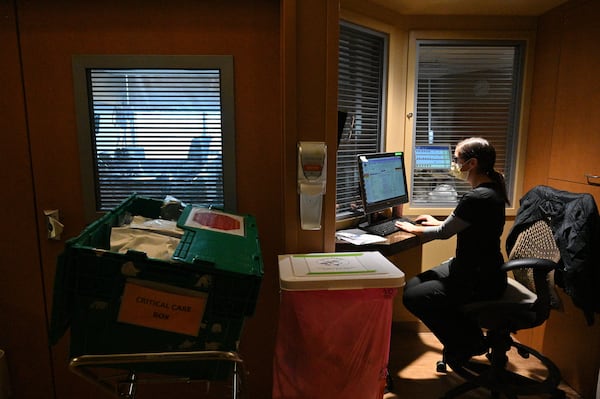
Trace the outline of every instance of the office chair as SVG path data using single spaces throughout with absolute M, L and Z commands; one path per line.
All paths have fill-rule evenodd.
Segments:
M 515 399 L 520 395 L 549 394 L 554 399 L 565 399 L 565 393 L 558 388 L 561 378 L 560 372 L 553 362 L 533 349 L 513 340 L 511 334 L 540 325 L 548 318 L 555 299 L 553 272 L 557 267 L 560 255 L 550 227 L 543 219 L 533 224 L 519 234 L 509 254 L 509 259 L 501 268 L 508 272 L 512 272 L 514 278 L 508 278 L 509 283 L 504 294 L 500 299 L 469 303 L 463 307 L 463 311 L 470 317 L 476 320 L 485 332 L 488 350 L 486 356 L 489 362 L 472 360 L 462 365 L 457 366 L 452 370 L 467 381 L 449 391 L 442 397 L 446 399 L 455 398 L 470 390 L 484 388 L 491 392 L 491 397 L 496 399 L 503 395 L 510 399 Z M 544 377 L 536 379 L 508 368 L 508 358 L 507 354 L 511 347 L 515 348 L 522 358 L 536 357 L 545 368 Z M 437 372 L 445 372 L 447 367 L 444 359 L 437 363 Z

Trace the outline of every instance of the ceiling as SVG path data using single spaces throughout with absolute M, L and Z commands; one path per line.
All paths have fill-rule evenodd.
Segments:
M 405 15 L 493 15 L 524 16 L 538 16 L 561 4 L 568 0 L 366 0 L 366 2 L 375 4 Z

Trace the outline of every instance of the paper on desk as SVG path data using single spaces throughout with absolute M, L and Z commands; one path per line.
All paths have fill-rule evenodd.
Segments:
M 337 238 L 351 243 L 355 245 L 363 245 L 382 242 L 386 242 L 386 238 L 380 236 L 369 234 L 364 231 L 360 229 L 348 229 L 344 230 L 339 230 L 335 233 Z

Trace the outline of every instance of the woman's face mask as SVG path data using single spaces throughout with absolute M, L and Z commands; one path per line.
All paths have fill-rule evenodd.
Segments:
M 456 162 L 453 161 L 451 164 L 450 172 L 449 170 L 450 175 L 458 179 L 466 181 L 467 180 L 469 175 L 469 171 L 463 171 L 461 170 L 464 165 L 465 164 L 461 165 Z

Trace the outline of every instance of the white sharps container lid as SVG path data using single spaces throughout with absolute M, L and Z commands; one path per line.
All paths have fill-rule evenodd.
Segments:
M 365 252 L 317 253 L 279 255 L 280 288 L 284 290 L 296 291 L 307 290 L 330 290 L 376 288 L 395 288 L 403 286 L 405 281 L 405 274 L 380 253 L 376 251 Z

